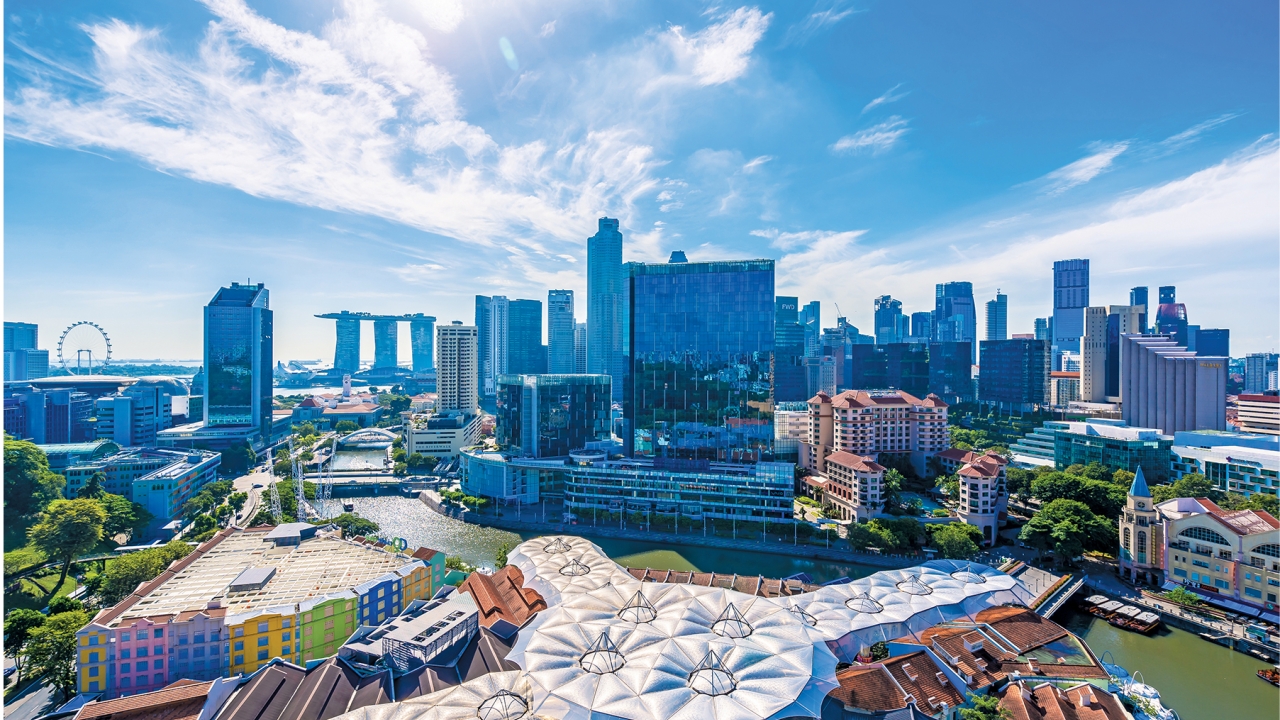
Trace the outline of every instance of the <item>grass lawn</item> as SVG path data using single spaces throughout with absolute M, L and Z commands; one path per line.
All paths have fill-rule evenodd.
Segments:
M 4 604 L 7 611 L 17 608 L 40 610 L 45 606 L 44 598 L 57 581 L 59 573 L 54 571 L 48 575 L 37 578 L 26 578 L 20 581 L 21 592 L 4 592 Z M 68 595 L 76 589 L 77 585 L 76 579 L 69 574 L 62 586 L 58 588 L 56 595 Z

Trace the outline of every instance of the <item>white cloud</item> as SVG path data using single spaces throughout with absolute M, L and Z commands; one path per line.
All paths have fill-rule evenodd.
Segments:
M 1198 140 L 1200 136 L 1206 132 L 1239 116 L 1239 113 L 1227 113 L 1200 123 L 1185 130 L 1169 137 L 1159 143 L 1162 148 L 1170 152 L 1181 148 Z
M 895 102 L 907 96 L 909 91 L 899 93 L 897 92 L 901 87 L 903 83 L 899 83 L 865 105 L 861 112 L 864 114 L 870 110 L 878 106 Z
M 453 32 L 464 18 L 464 8 L 459 0 L 414 0 L 414 3 L 424 19 L 432 28 L 442 32 L 449 33 Z
M 880 153 L 893 147 L 903 135 L 909 131 L 908 122 L 899 116 L 895 115 L 883 122 L 852 134 L 842 137 L 831 146 L 831 150 L 837 153 L 859 153 L 865 151 Z
M 832 0 L 828 1 L 820 0 L 805 18 L 788 29 L 785 39 L 783 44 L 803 44 L 827 27 L 833 26 L 856 12 L 846 7 L 847 3 L 843 0 Z
M 773 160 L 773 156 L 763 155 L 752 159 L 742 166 L 742 171 L 745 173 L 752 173 L 765 164 Z
M 752 51 L 769 26 L 773 14 L 762 14 L 758 8 L 740 7 L 717 23 L 688 36 L 681 26 L 672 26 L 667 33 L 667 40 L 680 65 L 686 68 L 697 84 L 704 86 L 723 84 L 741 77 L 747 71 Z
M 542 25 L 538 34 L 542 38 L 546 38 L 552 36 L 556 31 L 556 21 L 552 20 Z
M 1046 181 L 1045 192 L 1052 194 L 1058 194 L 1090 181 L 1110 168 L 1115 158 L 1125 151 L 1130 144 L 1127 140 L 1097 147 L 1094 153 L 1047 174 L 1044 179 Z

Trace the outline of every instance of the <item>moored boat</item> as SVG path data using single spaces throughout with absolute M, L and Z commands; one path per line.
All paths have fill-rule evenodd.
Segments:
M 1276 686 L 1280 686 L 1280 666 L 1272 666 L 1274 667 L 1258 670 L 1256 674 L 1258 677 Z

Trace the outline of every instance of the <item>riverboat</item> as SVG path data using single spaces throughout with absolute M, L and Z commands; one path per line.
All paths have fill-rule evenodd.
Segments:
M 1093 595 L 1082 600 L 1089 613 L 1106 620 L 1110 624 L 1116 627 L 1144 634 L 1149 634 L 1155 631 L 1161 624 L 1160 616 L 1156 613 L 1148 611 L 1133 605 L 1127 605 L 1119 601 L 1110 599 L 1103 595 Z
M 354 512 L 354 502 L 344 502 L 342 505 L 344 512 Z
M 1276 686 L 1280 687 L 1280 666 L 1272 666 L 1274 667 L 1258 670 L 1256 674 L 1258 677 Z

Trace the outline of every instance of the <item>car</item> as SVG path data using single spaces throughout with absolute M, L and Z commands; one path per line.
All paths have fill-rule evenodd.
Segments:
M 7 678 L 14 674 L 16 670 L 16 666 L 6 666 L 4 669 L 4 677 Z
M 265 486 L 261 483 L 253 483 L 252 485 L 252 489 L 260 489 L 264 487 Z

